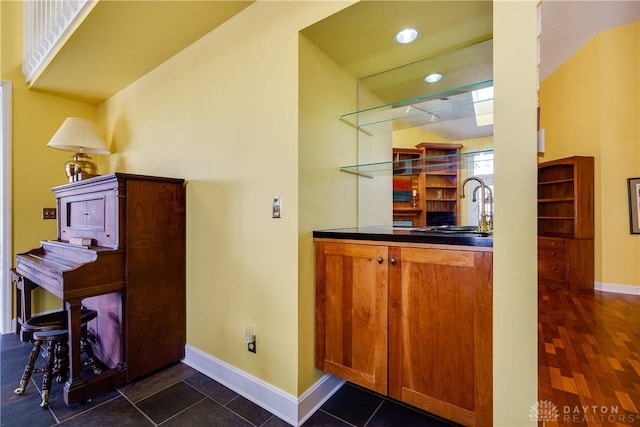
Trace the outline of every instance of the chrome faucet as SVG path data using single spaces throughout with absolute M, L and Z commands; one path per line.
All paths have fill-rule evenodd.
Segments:
M 489 230 L 493 229 L 493 195 L 491 187 L 487 186 L 485 188 L 488 193 L 488 199 L 485 201 L 488 202 L 488 209 L 486 215 L 488 228 Z M 472 201 L 475 202 L 477 201 L 477 195 L 478 189 L 480 189 L 483 187 L 479 186 L 473 190 L 472 197 Z M 481 203 L 485 203 L 484 199 Z
M 487 187 L 485 183 L 482 179 L 478 177 L 473 176 L 465 179 L 461 186 L 461 192 L 460 199 L 465 198 L 465 194 L 464 190 L 467 182 L 473 180 L 477 181 L 480 185 L 481 191 L 481 198 L 483 202 L 480 205 L 480 221 L 478 227 L 478 231 L 483 232 L 489 231 L 489 225 L 484 202 L 486 195 L 486 189 Z

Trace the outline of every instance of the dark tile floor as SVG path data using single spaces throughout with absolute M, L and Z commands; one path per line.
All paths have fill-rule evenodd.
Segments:
M 153 375 L 95 396 L 90 402 L 66 406 L 62 399 L 62 385 L 54 383 L 48 409 L 39 408 L 41 399 L 39 393 L 42 375 L 35 373 L 23 396 L 17 396 L 12 392 L 17 386 L 32 345 L 22 343 L 15 334 L 0 335 L 0 426 L 34 427 L 58 425 L 67 426 L 160 426 L 285 427 L 287 423 L 217 382 L 185 364 L 179 363 Z M 451 426 L 455 425 L 358 387 L 347 383 L 304 423 L 304 427 L 385 427 Z

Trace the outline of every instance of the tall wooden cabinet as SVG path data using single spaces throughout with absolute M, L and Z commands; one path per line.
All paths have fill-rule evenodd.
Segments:
M 422 143 L 415 146 L 423 150 L 423 155 L 426 159 L 424 167 L 424 193 L 426 225 L 459 224 L 459 198 L 458 194 L 459 178 L 458 161 L 452 157 L 458 154 L 462 145 L 458 144 L 432 143 Z
M 492 426 L 492 249 L 467 246 L 445 246 L 386 242 L 316 239 L 316 364 L 318 368 L 352 382 L 467 426 Z
M 454 158 L 459 152 L 462 145 L 458 144 L 438 143 L 425 143 L 417 144 L 415 149 L 407 148 L 393 148 L 394 165 L 393 174 L 393 213 L 394 225 L 421 227 L 428 225 L 459 224 L 459 175 L 458 160 Z
M 541 163 L 538 166 L 538 276 L 539 283 L 572 290 L 593 289 L 594 277 L 594 157 L 574 156 Z
M 425 216 L 423 206 L 423 195 L 424 179 L 421 172 L 420 164 L 420 160 L 423 154 L 423 150 L 416 148 L 393 148 L 393 159 L 394 163 L 393 172 L 393 220 L 395 226 L 406 226 L 419 227 L 424 225 L 424 220 Z

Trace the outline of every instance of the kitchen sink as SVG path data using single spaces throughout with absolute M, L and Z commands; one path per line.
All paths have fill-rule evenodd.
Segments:
M 444 225 L 440 226 L 431 226 L 423 228 L 415 228 L 410 230 L 411 233 L 428 234 L 462 235 L 471 236 L 469 235 L 487 237 L 492 235 L 492 231 L 485 232 L 479 231 L 477 226 L 459 225 Z

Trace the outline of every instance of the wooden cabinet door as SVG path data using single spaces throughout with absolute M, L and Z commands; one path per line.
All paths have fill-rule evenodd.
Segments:
M 123 198 L 116 193 L 117 182 L 107 181 L 97 191 L 89 192 L 81 187 L 64 190 L 64 195 L 56 194 L 59 219 L 59 240 L 68 241 L 73 237 L 91 238 L 94 245 L 115 248 L 120 244 L 124 245 L 125 241 L 119 242 L 119 224 L 123 221 L 119 212 Z
M 386 246 L 366 245 L 344 243 L 318 242 L 316 246 L 317 262 L 316 309 L 316 364 L 318 368 L 347 380 L 383 394 L 387 394 L 387 354 L 388 250 Z
M 389 394 L 393 397 L 464 425 L 491 425 L 492 361 L 492 253 L 484 252 L 413 248 L 398 248 L 400 261 L 390 267 L 390 294 L 389 317 L 390 326 L 389 347 Z

